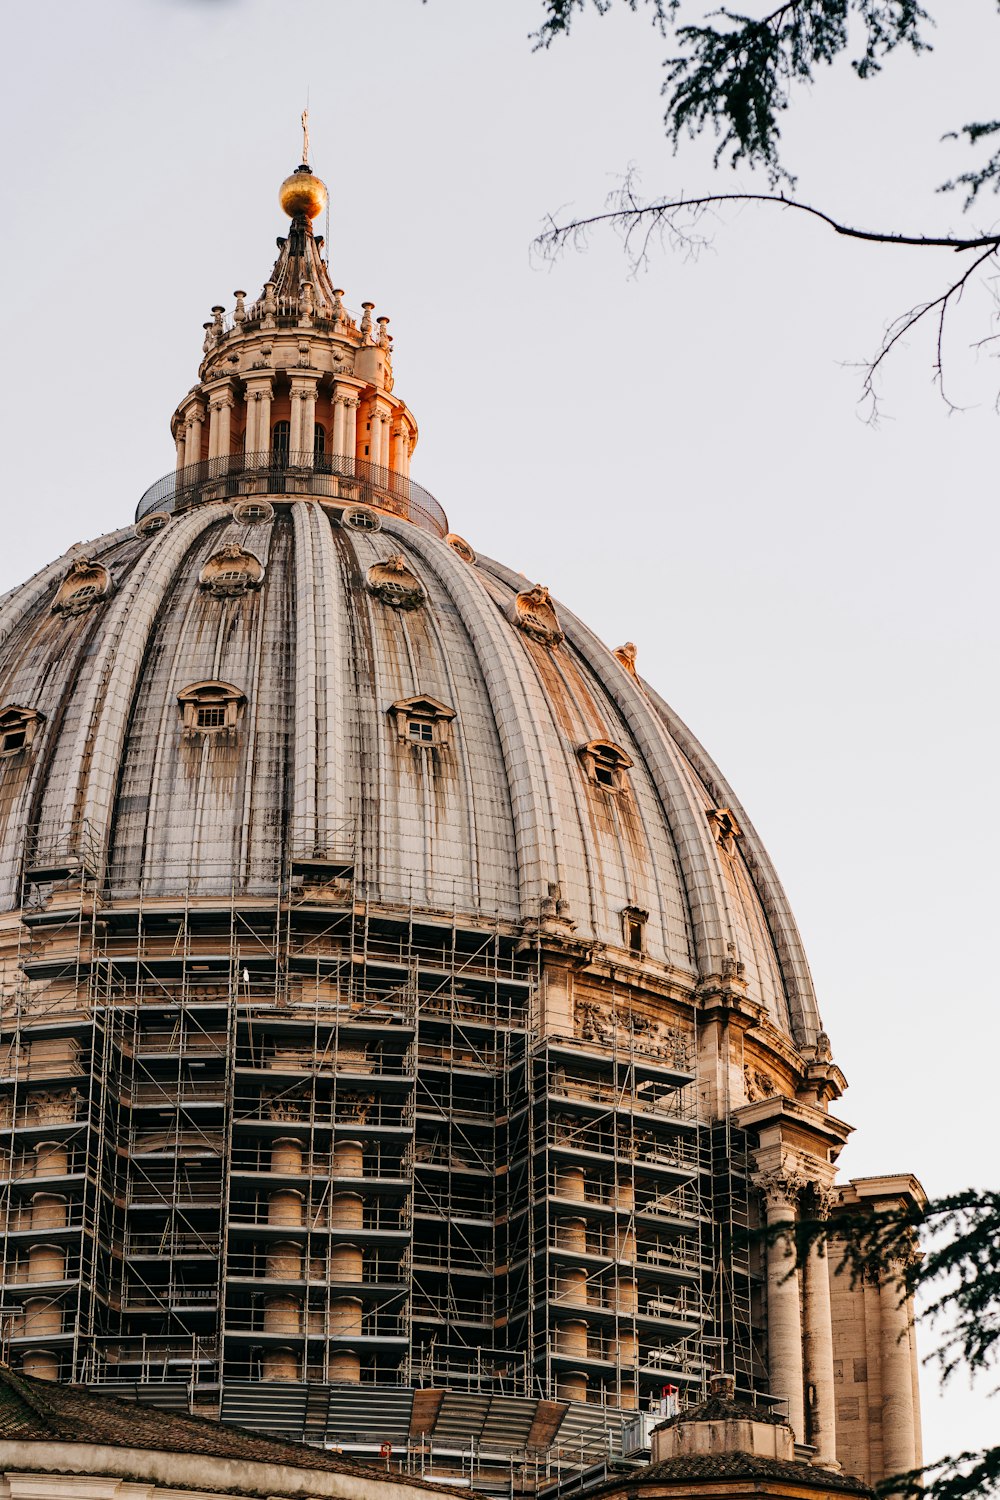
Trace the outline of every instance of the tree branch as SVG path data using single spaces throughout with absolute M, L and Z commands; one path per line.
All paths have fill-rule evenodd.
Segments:
M 641 220 L 666 222 L 671 215 L 685 211 L 699 212 L 718 204 L 731 203 L 761 203 L 794 210 L 817 219 L 838 235 L 871 243 L 922 248 L 943 248 L 961 252 L 989 247 L 992 251 L 1000 247 L 1000 233 L 968 236 L 907 235 L 888 231 L 865 230 L 842 222 L 814 206 L 782 193 L 754 193 L 750 192 L 716 193 L 643 203 L 633 195 L 633 176 L 630 172 L 621 190 L 613 196 L 614 205 L 599 213 L 560 225 L 550 216 L 547 228 L 534 240 L 535 248 L 547 255 L 564 247 L 567 242 L 590 229 L 603 225 L 626 229 Z
M 590 230 L 607 226 L 621 232 L 635 272 L 647 262 L 652 237 L 666 237 L 672 247 L 693 256 L 709 242 L 696 228 L 705 215 L 717 207 L 728 205 L 767 205 L 814 219 L 838 236 L 863 243 L 926 250 L 946 250 L 973 257 L 941 292 L 907 311 L 889 325 L 874 356 L 861 364 L 865 372 L 860 399 L 869 406 L 869 420 L 877 420 L 879 413 L 875 380 L 888 357 L 917 325 L 937 312 L 933 371 L 938 390 L 950 410 L 959 410 L 945 389 L 944 356 L 946 320 L 975 274 L 1000 252 L 1000 233 L 968 235 L 915 235 L 868 229 L 845 223 L 813 205 L 782 193 L 733 192 L 704 194 L 645 201 L 637 194 L 634 173 L 630 168 L 620 188 L 610 196 L 605 211 L 578 219 L 558 220 L 551 214 L 533 246 L 543 257 L 551 259 L 571 244 L 582 247 Z

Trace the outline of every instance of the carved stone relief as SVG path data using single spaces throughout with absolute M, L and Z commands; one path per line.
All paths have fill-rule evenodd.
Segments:
M 371 594 L 385 604 L 400 610 L 412 610 L 422 606 L 426 597 L 424 589 L 401 555 L 395 555 L 375 564 L 368 570 L 367 585 Z
M 51 607 L 53 612 L 72 616 L 82 614 L 94 606 L 105 602 L 112 592 L 112 579 L 109 571 L 104 565 L 81 556 L 74 561 L 58 590 Z
M 575 1003 L 575 1030 L 583 1040 L 629 1048 L 663 1059 L 673 1066 L 686 1069 L 691 1062 L 691 1037 L 681 1029 L 631 1010 L 612 1010 L 595 1001 L 580 997 Z
M 752 1103 L 773 1096 L 777 1091 L 773 1081 L 765 1074 L 745 1063 L 743 1071 L 745 1092 L 748 1102 Z
M 540 585 L 536 585 L 516 595 L 513 604 L 513 620 L 517 627 L 531 638 L 543 644 L 550 645 L 559 644 L 564 638 L 548 589 Z
M 264 579 L 264 568 L 258 558 L 235 543 L 229 543 L 211 556 L 203 567 L 199 576 L 199 588 L 218 598 L 231 598 L 260 588 Z
M 637 648 L 633 642 L 627 642 L 623 645 L 614 649 L 612 654 L 629 675 L 638 681 L 638 676 L 636 668 Z

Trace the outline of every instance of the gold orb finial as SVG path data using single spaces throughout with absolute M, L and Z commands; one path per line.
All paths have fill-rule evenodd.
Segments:
M 291 218 L 301 214 L 312 220 L 319 216 L 327 205 L 328 193 L 325 185 L 304 162 L 280 185 L 279 200 L 283 211 Z

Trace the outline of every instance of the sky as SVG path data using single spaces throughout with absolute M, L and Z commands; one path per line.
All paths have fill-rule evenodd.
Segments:
M 942 290 L 956 260 L 947 252 L 863 248 L 787 211 L 729 209 L 711 223 L 711 243 L 695 258 L 656 248 L 637 273 L 610 231 L 550 264 L 531 250 L 545 217 L 597 211 L 631 165 L 650 193 L 763 187 L 749 172 L 712 174 L 712 142 L 688 143 L 674 157 L 662 133 L 662 38 L 623 5 L 581 17 L 571 38 L 533 52 L 541 0 L 54 0 L 10 10 L 2 110 L 6 210 L 0 262 L 5 502 L 0 591 L 75 543 L 127 523 L 143 490 L 174 465 L 168 419 L 195 377 L 209 307 L 264 283 L 283 227 L 276 188 L 300 158 L 299 113 L 308 99 L 314 164 L 331 188 L 330 239 L 335 284 L 392 317 L 396 387 L 421 424 L 412 470 L 474 547 L 544 583 L 612 646 L 635 640 L 641 669 L 720 763 L 771 852 L 799 921 L 835 1054 L 851 1085 L 838 1111 L 858 1129 L 840 1161 L 846 1177 L 912 1170 L 932 1195 L 996 1182 L 997 978 L 987 962 L 997 901 L 995 756 L 997 362 L 992 284 L 970 288 L 945 336 L 951 410 L 933 384 L 933 338 L 917 331 L 887 366 L 879 425 L 863 420 L 860 367 L 894 317 Z M 942 16 L 930 57 L 896 56 L 873 83 L 838 66 L 796 97 L 782 129 L 801 197 L 862 227 L 933 233 L 989 227 L 1000 210 L 993 196 L 963 219 L 960 200 L 934 189 L 974 159 L 943 135 L 972 119 L 993 119 L 999 25 L 993 0 L 972 0 Z M 923 1376 L 926 1457 L 995 1440 L 999 1407 L 960 1373 L 943 1393 L 931 1368 Z

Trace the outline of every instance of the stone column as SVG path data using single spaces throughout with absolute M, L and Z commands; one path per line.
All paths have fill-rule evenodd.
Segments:
M 397 423 L 392 430 L 393 443 L 392 448 L 392 455 L 390 467 L 396 472 L 405 477 L 409 474 L 409 434 L 405 423 Z
M 187 433 L 185 445 L 185 466 L 189 467 L 201 462 L 202 446 L 202 431 L 205 413 L 201 406 L 194 406 L 189 410 L 187 422 Z
M 290 438 L 289 442 L 290 452 L 300 456 L 300 460 L 308 465 L 313 453 L 317 383 L 316 377 L 293 376 L 291 394 Z
M 769 1240 L 767 1247 L 767 1322 L 769 1378 L 772 1396 L 787 1400 L 789 1421 L 797 1442 L 804 1442 L 804 1420 L 802 1338 L 798 1273 L 796 1269 L 793 1233 L 779 1233 Z M 795 1222 L 797 1194 L 804 1184 L 791 1174 L 775 1171 L 757 1177 L 756 1185 L 764 1195 L 767 1226 L 770 1232 Z
M 301 391 L 297 385 L 293 384 L 290 393 L 289 452 L 290 462 L 294 462 L 290 455 L 298 455 L 303 448 L 302 439 L 301 414 Z
M 303 452 L 308 455 L 307 462 L 311 464 L 314 450 L 317 390 L 317 381 L 313 378 L 309 384 L 302 389 L 300 398 L 302 439 L 301 447 Z
M 186 428 L 183 421 L 178 421 L 175 432 L 176 458 L 176 466 L 179 471 L 185 466 L 186 458 L 185 452 L 186 446 Z
M 244 448 L 247 453 L 264 452 L 268 451 L 271 445 L 270 432 L 270 421 L 272 386 L 272 381 L 270 377 L 248 380 L 246 394 L 247 419 Z
M 356 457 L 357 447 L 357 410 L 359 406 L 359 399 L 356 395 L 341 393 L 339 389 L 335 396 L 335 412 L 340 416 L 340 445 L 336 450 L 351 461 Z
M 230 451 L 231 411 L 234 403 L 232 395 L 226 390 L 215 394 L 209 403 L 209 459 L 228 456 Z
M 380 468 L 388 468 L 388 446 L 389 413 L 376 404 L 371 408 L 370 462 Z
M 816 1450 L 813 1462 L 825 1468 L 840 1469 L 836 1454 L 835 1397 L 833 1358 L 833 1338 L 827 1246 L 825 1239 L 818 1239 L 810 1245 L 803 1270 L 804 1314 L 804 1369 L 809 1441 Z M 808 1198 L 808 1213 L 816 1220 L 827 1220 L 832 1202 L 832 1194 L 815 1186 Z
M 902 1278 L 904 1267 L 896 1261 L 885 1267 L 881 1274 L 879 1291 L 880 1349 L 882 1376 L 882 1418 L 883 1464 L 885 1478 L 911 1470 L 916 1464 L 916 1434 L 913 1400 L 913 1387 L 908 1300 Z
M 332 412 L 331 453 L 341 455 L 344 451 L 344 430 L 345 398 L 336 391 L 332 398 Z

